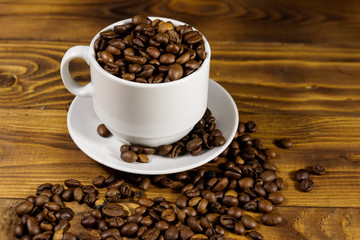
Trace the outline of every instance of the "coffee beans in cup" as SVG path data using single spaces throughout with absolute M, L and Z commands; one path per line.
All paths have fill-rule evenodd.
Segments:
M 182 25 L 176 26 L 170 21 L 165 22 L 159 19 L 151 20 L 147 17 L 142 15 L 132 16 L 132 21 L 128 23 L 120 25 L 116 25 L 113 29 L 101 32 L 94 45 L 97 62 L 108 72 L 113 75 L 126 80 L 142 83 L 160 83 L 174 81 L 189 75 L 198 69 L 206 57 L 206 53 L 202 34 L 188 25 Z

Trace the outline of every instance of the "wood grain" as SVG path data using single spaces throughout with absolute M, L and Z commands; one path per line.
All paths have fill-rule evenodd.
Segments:
M 275 227 L 260 226 L 257 230 L 267 239 L 314 240 L 355 240 L 360 239 L 360 123 L 360 30 L 360 2 L 355 0 L 342 1 L 304 0 L 287 1 L 283 0 L 231 0 L 217 1 L 187 0 L 115 1 L 109 0 L 49 1 L 5 0 L 0 2 L 0 216 L 0 239 L 13 239 L 13 228 L 17 220 L 13 208 L 26 196 L 33 195 L 37 186 L 44 182 L 61 183 L 68 178 L 75 178 L 89 185 L 97 175 L 124 174 L 98 164 L 79 150 L 67 132 L 65 107 L 74 97 L 63 86 L 59 71 L 60 62 L 66 50 L 75 45 L 88 45 L 95 34 L 109 24 L 139 14 L 174 18 L 193 25 L 204 34 L 210 43 L 212 52 L 210 77 L 222 85 L 233 96 L 239 110 L 241 121 L 255 120 L 260 130 L 252 136 L 262 140 L 265 147 L 274 148 L 279 155 L 272 161 L 278 166 L 278 175 L 285 180 L 284 195 L 287 199 L 276 211 L 283 215 L 286 220 L 282 225 Z M 313 176 L 315 189 L 308 193 L 301 192 L 293 178 L 295 170 L 309 167 L 314 164 L 321 164 L 328 170 L 324 176 Z M 79 221 L 89 210 L 86 206 L 70 203 L 78 213 L 72 223 L 71 231 L 84 240 L 91 235 L 96 236 L 96 231 L 89 232 L 81 227 Z M 82 60 L 76 59 L 70 65 L 72 77 L 81 84 L 89 82 L 89 68 Z M 164 196 L 170 201 L 175 201 L 182 184 L 177 182 L 174 188 L 168 189 L 152 185 L 146 193 L 148 197 Z M 295 145 L 290 149 L 279 149 L 274 144 L 274 140 L 286 137 L 293 139 Z M 227 234 L 225 239 L 250 239 L 246 237 Z M 137 205 L 127 201 L 127 205 L 131 210 Z M 208 164 L 204 167 L 216 168 L 218 164 Z M 260 215 L 253 214 L 256 219 L 260 220 Z

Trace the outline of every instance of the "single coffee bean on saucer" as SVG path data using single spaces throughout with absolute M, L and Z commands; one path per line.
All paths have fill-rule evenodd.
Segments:
M 100 136 L 106 138 L 110 136 L 111 136 L 111 134 L 109 130 L 108 130 L 104 124 L 100 124 L 97 128 L 97 131 Z

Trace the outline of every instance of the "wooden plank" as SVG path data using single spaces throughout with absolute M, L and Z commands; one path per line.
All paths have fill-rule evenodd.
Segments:
M 337 239 L 356 240 L 360 238 L 360 208 L 312 208 L 292 207 L 278 207 L 276 211 L 282 215 L 284 219 L 283 223 L 277 226 L 272 227 L 259 224 L 256 230 L 260 232 L 264 237 L 264 239 L 313 240 Z M 4 218 L 0 225 L 0 239 L 14 239 L 13 234 L 14 225 L 20 221 L 15 215 L 14 208 L 21 200 L 5 199 L 0 199 L 0 213 Z M 72 202 L 65 205 L 73 209 L 76 214 L 74 218 L 70 223 L 71 227 L 68 231 L 74 233 L 81 239 L 89 239 L 90 236 L 98 236 L 99 232 L 92 230 L 83 228 L 80 223 L 82 217 L 89 214 L 90 208 L 83 204 Z M 227 232 L 225 236 L 227 240 L 240 239 L 249 239 L 244 236 L 240 236 Z M 244 212 L 244 214 L 251 215 L 260 223 L 261 214 L 255 213 Z M 131 212 L 137 205 L 137 204 L 124 202 L 124 204 Z
M 345 2 L 341 1 L 326 2 L 326 9 L 321 1 L 294 1 L 274 0 L 270 1 L 262 0 L 249 2 L 244 0 L 234 1 L 193 1 L 188 0 L 184 1 L 175 0 L 169 1 L 143 1 L 125 1 L 89 2 L 82 4 L 75 2 L 60 3 L 56 2 L 38 2 L 34 3 L 6 1 L 0 13 L 2 17 L 0 24 L 0 28 L 4 30 L 1 39 L 19 39 L 36 40 L 40 39 L 45 40 L 88 41 L 98 31 L 109 24 L 125 18 L 131 17 L 134 13 L 152 16 L 161 16 L 175 18 L 193 25 L 201 31 L 212 41 L 218 40 L 225 41 L 281 42 L 304 43 L 320 45 L 326 45 L 359 47 L 360 34 L 357 30 L 360 19 L 358 13 L 359 2 L 355 0 Z M 24 15 L 29 21 L 23 21 Z
M 265 147 L 276 148 L 273 143 L 276 138 L 288 137 L 293 139 L 294 145 L 292 149 L 277 149 L 278 155 L 273 161 L 278 167 L 278 176 L 284 178 L 287 186 L 283 192 L 286 198 L 285 206 L 348 207 L 358 207 L 360 203 L 360 194 L 358 190 L 360 179 L 359 155 L 360 137 L 357 133 L 360 131 L 360 120 L 358 116 L 345 116 L 341 117 L 289 115 L 252 115 L 240 114 L 241 121 L 255 120 L 258 124 L 260 130 L 252 136 L 262 140 Z M 9 109 L 8 111 L 0 111 L 0 172 L 0 198 L 21 198 L 32 193 L 37 186 L 45 182 L 60 183 L 69 178 L 75 178 L 87 184 L 91 182 L 92 178 L 101 174 L 107 175 L 114 171 L 98 164 L 89 158 L 76 147 L 67 132 L 66 125 L 66 110 Z M 293 178 L 294 171 L 308 167 L 314 164 L 320 164 L 327 168 L 327 174 L 322 176 L 314 176 L 315 188 L 312 192 L 306 193 L 299 192 L 298 185 Z M 163 189 L 154 188 L 148 192 L 150 196 L 155 196 L 160 192 L 168 196 L 172 200 L 176 200 L 176 191 L 170 191 Z
M 360 86 L 353 78 L 360 74 L 360 49 L 355 49 L 320 47 L 314 47 L 295 44 L 254 44 L 250 43 L 236 44 L 226 44 L 222 42 L 214 42 L 212 49 L 211 77 L 223 85 L 234 98 L 241 112 L 250 113 L 271 114 L 296 112 L 296 114 L 324 114 L 359 115 L 360 106 Z M 0 45 L 0 104 L 2 108 L 51 108 L 62 109 L 73 97 L 64 87 L 59 74 L 60 61 L 65 51 L 72 46 L 85 43 L 74 42 L 68 43 L 31 41 L 33 42 L 17 41 L 6 41 Z M 81 60 L 74 60 L 71 65 L 71 72 L 75 80 L 83 84 L 89 81 L 89 67 Z

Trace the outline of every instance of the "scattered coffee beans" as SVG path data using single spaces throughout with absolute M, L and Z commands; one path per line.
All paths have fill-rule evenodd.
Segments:
M 191 132 L 179 141 L 172 144 L 159 146 L 158 148 L 145 147 L 136 145 L 123 145 L 119 148 L 121 153 L 120 155 L 121 159 L 127 162 L 139 162 L 146 163 L 150 161 L 147 155 L 156 154 L 162 156 L 166 156 L 170 155 L 171 159 L 189 152 L 193 156 L 199 155 L 203 149 L 204 150 L 211 149 L 218 146 L 224 145 L 226 141 L 220 130 L 216 128 L 215 118 L 212 116 L 211 112 L 208 108 L 204 115 L 194 127 Z
M 21 219 L 14 229 L 14 236 L 23 239 L 78 239 L 75 235 L 68 232 L 71 221 L 75 214 L 64 202 L 75 201 L 86 204 L 93 209 L 83 216 L 80 223 L 84 228 L 98 232 L 100 239 L 121 239 L 125 237 L 135 239 L 224 239 L 225 232 L 229 231 L 239 235 L 246 235 L 253 239 L 263 239 L 262 234 L 253 230 L 258 228 L 259 222 L 251 216 L 243 213 L 244 210 L 262 213 L 261 224 L 272 226 L 283 223 L 283 218 L 275 212 L 276 205 L 283 203 L 285 197 L 278 191 L 283 189 L 283 180 L 276 175 L 277 168 L 271 159 L 277 154 L 269 153 L 269 149 L 263 147 L 260 139 L 252 139 L 249 133 L 255 131 L 256 124 L 252 122 L 244 124 L 239 124 L 239 129 L 232 143 L 218 158 L 226 162 L 214 171 L 209 168 L 201 168 L 171 175 L 145 176 L 121 173 L 122 178 L 112 175 L 105 177 L 100 175 L 94 178 L 91 185 L 84 185 L 76 179 L 69 179 L 60 184 L 43 183 L 36 190 L 36 195 L 28 197 L 15 208 L 15 212 Z M 214 139 L 222 134 L 215 127 L 214 119 L 208 111 L 206 116 L 200 121 L 186 140 L 176 144 L 184 151 L 192 152 L 201 147 L 215 146 Z M 132 145 L 121 146 L 122 154 L 128 154 L 127 161 L 137 161 L 148 154 L 160 153 L 171 156 L 174 146 L 165 146 L 155 149 Z M 168 202 L 164 197 L 147 198 L 144 192 L 153 184 L 169 188 L 178 185 L 174 181 L 180 181 L 184 184 L 181 193 L 174 203 Z M 310 178 L 299 177 L 303 189 L 310 189 L 312 185 Z M 135 200 L 139 206 L 130 213 L 127 207 L 122 203 Z M 103 194 L 99 195 L 99 188 L 105 189 Z
M 142 83 L 158 83 L 174 81 L 191 74 L 199 68 L 206 57 L 206 53 L 203 38 L 200 32 L 196 31 L 190 25 L 183 25 L 175 26 L 170 22 L 165 22 L 159 19 L 151 21 L 147 16 L 138 15 L 132 17 L 132 22 L 121 25 L 117 25 L 113 29 L 101 32 L 99 37 L 94 44 L 97 62 L 109 73 L 126 80 Z

